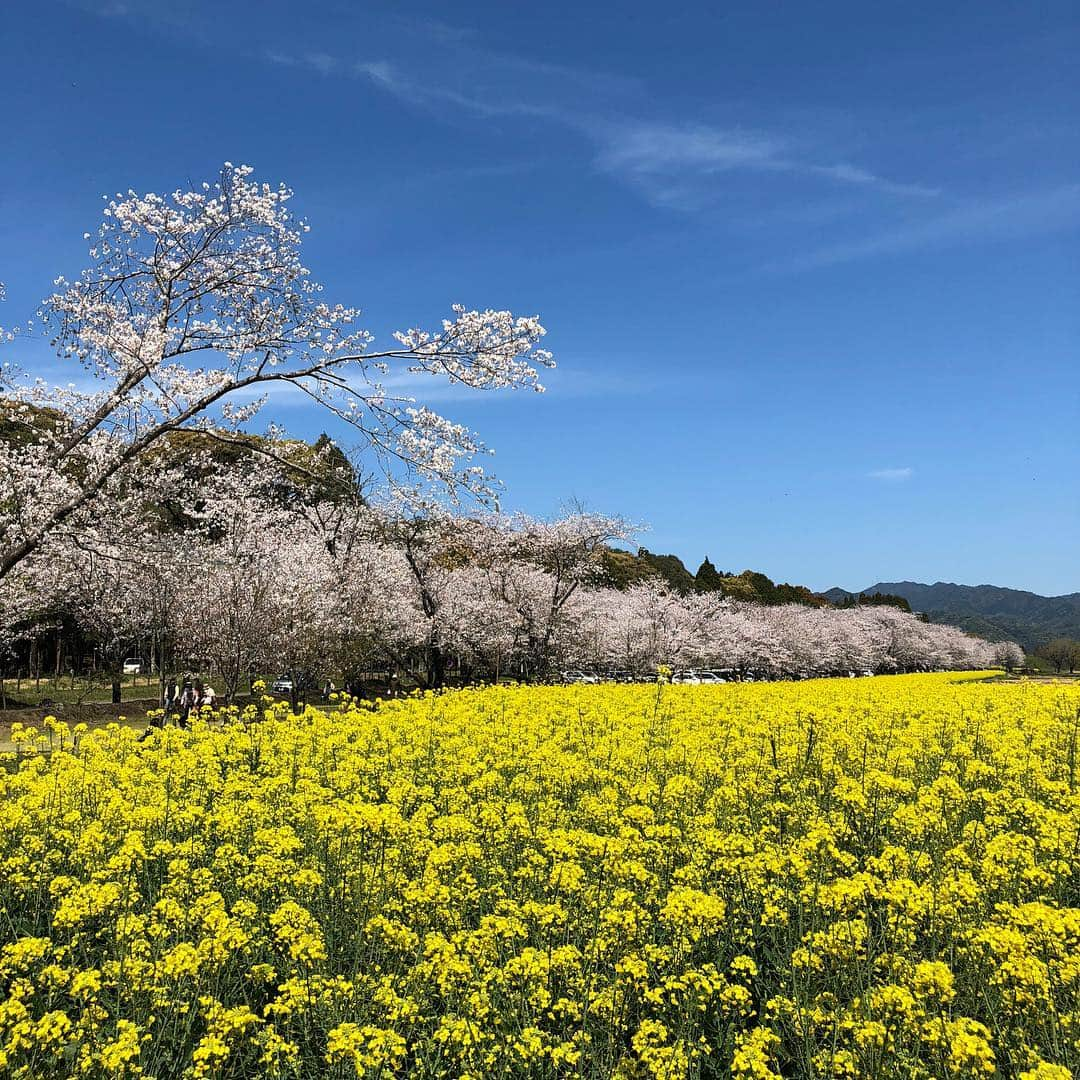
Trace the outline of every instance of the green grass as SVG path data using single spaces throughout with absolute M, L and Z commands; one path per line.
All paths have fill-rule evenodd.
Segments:
M 23 680 L 7 679 L 2 681 L 3 691 L 2 700 L 6 701 L 6 708 L 34 708 L 46 700 L 68 704 L 93 703 L 107 703 L 111 701 L 111 682 L 100 679 L 91 680 L 81 677 L 62 676 L 58 679 Z M 123 676 L 121 682 L 121 700 L 157 699 L 159 685 L 157 676 L 141 676 Z

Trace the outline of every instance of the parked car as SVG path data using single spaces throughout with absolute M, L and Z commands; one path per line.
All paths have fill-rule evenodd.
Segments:
M 700 685 L 701 680 L 697 672 L 691 670 L 675 671 L 672 677 L 672 683 L 683 685 Z
M 716 685 L 724 683 L 727 681 L 715 672 L 707 670 L 696 672 L 697 680 L 703 685 Z
M 140 658 L 128 658 L 123 661 L 122 672 L 125 675 L 135 675 L 144 674 L 146 670 L 146 666 L 145 661 Z
M 292 676 L 284 673 L 269 684 L 271 693 L 279 695 L 292 695 L 294 684 Z M 322 686 L 312 673 L 302 673 L 299 678 L 297 689 L 298 693 L 305 694 L 321 691 Z
M 567 670 L 562 673 L 562 682 L 569 684 L 596 684 L 599 680 L 595 675 L 579 670 Z

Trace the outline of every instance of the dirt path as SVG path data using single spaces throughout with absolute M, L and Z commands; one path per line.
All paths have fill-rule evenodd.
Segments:
M 124 726 L 142 729 L 146 724 L 146 712 L 157 707 L 156 697 L 138 700 L 126 701 L 119 705 L 104 703 L 92 703 L 80 705 L 60 705 L 14 710 L 4 710 L 0 715 L 0 752 L 9 752 L 15 749 L 10 737 L 13 724 L 21 724 L 41 729 L 45 717 L 51 715 L 73 727 L 79 723 L 85 723 L 92 727 L 102 727 L 123 717 Z
M 51 715 L 73 727 L 79 723 L 86 723 L 91 729 L 105 727 L 110 723 L 119 722 L 124 726 L 141 731 L 147 726 L 146 712 L 158 707 L 157 697 L 126 701 L 118 705 L 107 703 L 89 703 L 81 705 L 55 705 L 50 707 L 0 711 L 0 753 L 13 751 L 15 746 L 11 739 L 12 725 L 17 723 L 43 730 L 42 726 L 45 717 Z M 233 703 L 241 708 L 252 702 L 252 698 L 242 694 Z

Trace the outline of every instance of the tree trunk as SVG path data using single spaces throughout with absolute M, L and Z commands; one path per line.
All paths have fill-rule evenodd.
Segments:
M 446 657 L 441 647 L 437 644 L 431 644 L 428 649 L 427 682 L 429 688 L 434 689 L 440 688 L 444 685 L 446 669 Z
M 111 698 L 112 704 L 117 705 L 121 704 L 121 678 L 114 674 L 112 679 L 111 690 Z

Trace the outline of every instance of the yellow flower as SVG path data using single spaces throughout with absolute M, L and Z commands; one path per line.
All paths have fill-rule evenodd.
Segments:
M 734 1080 L 781 1080 L 780 1075 L 771 1067 L 774 1063 L 774 1052 L 780 1042 L 779 1038 L 769 1029 L 759 1027 L 737 1035 L 736 1046 L 732 1063 L 731 1074 Z
M 143 742 L 120 725 L 80 733 L 73 747 L 60 724 L 48 725 L 52 754 L 37 754 L 39 733 L 17 731 L 20 757 L 0 773 L 0 1076 L 200 1077 L 334 1075 L 610 1076 L 625 1080 L 799 1076 L 986 1080 L 1009 1070 L 1027 1080 L 1065 1080 L 1080 1053 L 1080 910 L 1075 903 L 1076 829 L 1080 805 L 1073 765 L 1080 687 L 984 682 L 974 673 L 706 686 L 484 687 L 369 704 L 345 698 L 326 710 L 253 705 L 223 727 L 200 724 Z
M 1073 1073 L 1066 1067 L 1045 1062 L 1039 1062 L 1035 1067 L 1020 1074 L 1019 1080 L 1073 1080 Z
M 356 1076 L 361 1077 L 370 1073 L 393 1072 L 405 1055 L 406 1042 L 396 1031 L 351 1023 L 343 1023 L 331 1030 L 327 1037 L 326 1061 L 332 1065 L 342 1061 L 352 1065 Z
M 99 1055 L 100 1065 L 111 1075 L 122 1075 L 123 1071 L 140 1056 L 141 1048 L 138 1028 L 131 1021 L 122 1019 L 117 1022 L 115 1038 L 103 1046 Z

